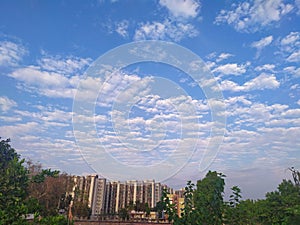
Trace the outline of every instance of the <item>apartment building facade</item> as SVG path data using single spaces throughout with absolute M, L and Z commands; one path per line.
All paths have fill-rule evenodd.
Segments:
M 87 202 L 88 206 L 91 210 L 92 216 L 103 215 L 111 215 L 116 214 L 123 208 L 134 205 L 138 203 L 147 204 L 149 208 L 154 208 L 161 199 L 163 189 L 167 189 L 171 193 L 173 193 L 173 190 L 167 186 L 155 182 L 155 180 L 147 180 L 143 181 L 131 180 L 123 182 L 117 181 L 110 181 L 104 178 L 98 177 L 98 175 L 91 175 L 83 177 L 73 177 L 74 186 L 72 195 L 74 200 L 78 201 L 83 201 Z

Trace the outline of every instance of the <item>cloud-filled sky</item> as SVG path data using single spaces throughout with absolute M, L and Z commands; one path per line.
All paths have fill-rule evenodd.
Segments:
M 25 158 L 40 162 L 47 167 L 79 175 L 97 173 L 112 179 L 144 179 L 155 178 L 176 188 L 183 187 L 188 179 L 195 181 L 203 177 L 208 170 L 217 170 L 227 175 L 226 182 L 228 187 L 239 185 L 245 198 L 263 198 L 265 192 L 274 190 L 283 178 L 291 178 L 287 167 L 300 168 L 300 0 L 264 0 L 232 1 L 168 0 L 146 1 L 123 0 L 65 1 L 16 1 L 1 0 L 0 5 L 0 138 L 11 138 L 13 147 Z M 131 57 L 121 52 L 122 46 L 129 46 L 127 51 L 141 59 L 151 59 L 128 64 L 122 62 Z M 200 69 L 204 78 L 192 74 Z M 200 59 L 190 61 L 189 54 Z M 223 125 L 217 118 L 227 118 Z M 208 166 L 201 170 L 203 164 Z M 205 158 L 208 153 L 211 157 Z

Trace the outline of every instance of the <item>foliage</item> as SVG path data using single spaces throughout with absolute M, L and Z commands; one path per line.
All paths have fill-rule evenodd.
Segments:
M 34 222 L 33 224 L 40 225 L 70 225 L 74 223 L 69 221 L 64 216 L 60 215 L 55 215 L 57 216 L 53 216 L 45 217 L 40 220 Z
M 80 192 L 78 188 L 79 187 L 76 187 L 75 192 L 75 196 L 73 200 L 72 213 L 75 216 L 79 218 L 89 218 L 91 214 L 91 210 L 89 206 L 88 205 L 88 196 L 83 193 Z
M 279 185 L 276 191 L 267 193 L 266 195 L 266 199 L 264 203 L 264 220 L 265 224 L 289 224 L 292 220 L 294 223 L 292 224 L 300 224 L 300 188 L 298 185 L 294 184 L 289 180 L 284 180 Z
M 73 215 L 78 217 L 79 218 L 89 218 L 91 214 L 91 209 L 89 207 L 87 202 L 77 201 L 75 202 L 74 203 L 74 204 L 72 208 L 72 213 Z
M 9 144 L 10 140 L 3 140 L 2 141 L 0 137 L 0 224 L 6 225 L 20 224 L 24 224 L 23 215 L 27 212 L 26 207 L 24 202 L 27 195 L 26 190 L 28 182 L 27 170 L 23 165 L 24 162 L 16 152 Z
M 156 212 L 157 212 L 158 219 L 163 219 L 164 215 L 164 211 L 166 207 L 165 206 L 165 202 L 164 204 L 162 199 L 161 201 L 159 201 L 157 202 L 155 207 L 154 210 Z
M 46 217 L 44 224 L 63 224 L 61 217 L 57 217 L 58 209 L 67 209 L 71 200 L 71 196 L 65 196 L 69 185 L 69 177 L 65 174 L 60 174 L 58 170 L 53 171 L 50 169 L 42 169 L 41 164 L 34 164 L 30 161 L 27 162 L 27 167 L 24 166 L 24 159 L 20 159 L 20 157 L 10 145 L 10 139 L 2 140 L 0 139 L 0 224 L 6 225 L 17 224 L 26 224 L 25 217 L 26 214 L 33 213 L 38 217 L 39 215 L 46 216 L 52 215 L 55 217 Z M 50 220 L 52 222 L 45 223 Z
M 129 219 L 129 215 L 128 210 L 129 209 L 123 208 L 121 209 L 120 209 L 119 213 L 119 217 L 124 221 Z
M 188 181 L 184 194 L 185 199 L 185 203 L 181 217 L 177 217 L 174 213 L 174 206 L 169 204 L 164 204 L 167 208 L 166 211 L 170 213 L 174 222 L 174 225 L 206 225 L 210 224 L 215 225 L 221 225 L 223 221 L 223 207 L 224 205 L 223 198 L 224 186 L 225 186 L 224 177 L 226 176 L 220 173 L 214 172 L 209 171 L 204 179 L 198 180 L 196 190 L 194 187 L 195 185 L 190 181 Z
M 50 170 L 52 169 L 41 169 L 43 170 L 39 173 L 33 176 L 32 177 L 32 182 L 37 183 L 43 183 L 46 179 L 48 177 L 52 177 L 56 178 L 58 177 L 60 172 L 56 170 L 52 171 Z
M 197 188 L 194 193 L 194 202 L 197 221 L 197 224 L 212 224 L 217 225 L 222 224 L 222 211 L 224 203 L 223 202 L 223 196 L 225 183 L 224 179 L 225 175 L 218 173 L 214 170 L 213 172 L 209 171 L 204 179 L 197 181 Z
M 238 224 L 242 225 L 244 224 L 257 225 L 255 224 L 270 225 L 289 225 L 300 224 L 300 188 L 294 174 L 293 175 L 294 179 L 294 183 L 289 180 L 283 180 L 279 185 L 276 191 L 270 192 L 266 194 L 266 199 L 254 201 L 250 200 L 239 201 L 239 194 L 240 190 L 235 188 L 232 195 L 231 194 L 230 202 L 227 206 L 225 212 L 226 223 L 231 225 Z M 295 170 L 291 172 L 298 174 L 298 171 Z
M 32 209 L 31 213 L 36 213 L 37 211 L 43 216 L 57 215 L 58 209 L 63 209 L 67 211 L 71 200 L 70 196 L 66 196 L 66 194 L 70 188 L 68 175 L 63 173 L 61 175 L 60 172 L 56 170 L 52 171 L 51 169 L 42 169 L 41 165 L 37 164 L 33 164 L 30 160 L 28 163 L 28 168 L 30 180 L 28 188 L 28 191 L 30 198 L 35 199 L 36 202 L 38 202 L 39 207 Z
M 194 204 L 193 197 L 194 189 L 195 185 L 190 181 L 188 181 L 186 187 L 185 186 L 184 199 L 184 204 L 183 206 L 179 206 L 183 208 L 183 211 L 180 218 L 177 219 L 174 224 L 179 225 L 181 224 L 186 225 L 194 225 L 196 220 L 195 219 Z
M 175 220 L 176 221 L 178 216 L 177 216 L 175 204 L 171 202 L 169 196 L 167 195 L 171 194 L 165 189 L 162 191 L 161 202 L 161 208 L 163 209 L 162 214 L 163 212 L 166 216 L 167 220 L 171 222 Z
M 239 206 L 241 197 L 241 189 L 237 186 L 231 187 L 232 193 L 230 196 L 229 202 L 224 206 L 224 222 L 227 224 L 235 225 L 236 224 L 240 224 L 241 222 L 242 213 L 240 208 Z

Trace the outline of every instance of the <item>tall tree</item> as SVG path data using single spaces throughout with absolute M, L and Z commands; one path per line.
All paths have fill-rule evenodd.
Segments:
M 240 206 L 241 192 L 240 188 L 238 186 L 234 186 L 230 189 L 232 190 L 232 195 L 231 193 L 229 201 L 226 205 L 224 205 L 225 209 L 224 211 L 225 215 L 224 216 L 225 221 L 223 221 L 227 224 L 233 225 L 237 225 L 242 224 L 243 219 L 241 217 L 242 215 L 241 210 L 239 206 Z
M 59 209 L 63 209 L 67 211 L 70 201 L 71 201 L 70 196 L 66 196 L 66 194 L 69 190 L 68 189 L 72 187 L 69 185 L 70 181 L 70 177 L 64 173 L 60 174 L 59 171 L 52 171 L 49 169 L 42 169 L 36 174 L 31 176 L 31 180 L 29 184 L 29 188 L 28 189 L 30 197 L 37 200 L 42 210 L 40 212 L 42 216 L 56 215 Z
M 4 140 L 2 141 L 0 137 L 0 224 L 6 225 L 17 224 L 24 224 L 23 216 L 27 211 L 24 203 L 27 194 L 26 190 L 28 183 L 27 169 L 23 165 L 24 161 L 16 152 L 10 145 L 10 139 Z
M 195 185 L 190 181 L 188 181 L 184 192 L 184 205 L 179 207 L 182 207 L 183 211 L 181 215 L 181 217 L 174 221 L 174 225 L 194 225 L 196 220 L 196 215 L 194 209 L 194 201 L 193 194 L 195 190 L 194 191 L 194 187 Z
M 177 211 L 174 203 L 172 203 L 169 197 L 169 193 L 170 194 L 165 188 L 162 192 L 161 200 L 162 206 L 161 204 L 163 211 L 161 212 L 165 214 L 165 216 L 169 222 L 173 222 L 174 220 L 176 221 L 178 217 L 177 215 Z
M 300 224 L 300 187 L 293 183 L 289 180 L 284 180 L 279 185 L 276 191 L 267 193 L 266 196 L 264 211 L 264 224 Z
M 222 174 L 215 171 L 209 171 L 204 179 L 197 181 L 197 187 L 194 193 L 194 199 L 195 213 L 197 213 L 196 218 L 198 218 L 195 224 L 208 225 L 208 224 L 215 225 L 222 225 L 223 204 L 224 206 L 223 197 L 225 183 L 224 179 L 225 175 Z

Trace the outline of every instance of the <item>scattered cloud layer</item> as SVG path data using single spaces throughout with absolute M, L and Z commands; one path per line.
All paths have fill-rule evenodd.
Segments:
M 234 29 L 240 32 L 250 32 L 250 33 L 258 31 L 261 27 L 265 27 L 278 22 L 282 19 L 282 17 L 290 13 L 293 9 L 293 5 L 285 2 L 284 0 L 251 0 L 253 1 L 238 3 L 233 3 L 231 6 L 232 10 L 221 10 L 219 14 L 216 18 L 215 23 L 219 25 L 225 23 L 234 27 Z
M 151 163 L 166 162 L 170 167 L 195 150 L 184 168 L 169 181 L 181 188 L 187 178 L 195 180 L 206 174 L 199 174 L 199 164 L 210 140 L 214 143 L 216 138 L 211 136 L 211 131 L 218 125 L 212 119 L 225 114 L 227 118 L 225 133 L 220 131 L 223 142 L 209 169 L 224 172 L 232 185 L 238 184 L 255 198 L 267 191 L 285 177 L 284 168 L 299 165 L 300 97 L 300 32 L 296 29 L 299 22 L 299 0 L 269 0 L 227 1 L 160 0 L 156 1 L 140 1 L 130 4 L 125 1 L 103 1 L 92 6 L 76 2 L 68 7 L 60 8 L 55 1 L 51 2 L 56 10 L 52 15 L 62 23 L 55 23 L 55 29 L 43 28 L 48 19 L 25 5 L 21 14 L 13 14 L 17 19 L 30 13 L 40 17 L 39 21 L 33 20 L 31 15 L 25 18 L 31 23 L 28 27 L 14 18 L 6 21 L 9 26 L 2 27 L 4 32 L 18 31 L 2 38 L 0 34 L 0 65 L 1 69 L 0 110 L 0 133 L 2 138 L 11 138 L 14 146 L 24 157 L 40 161 L 46 166 L 76 174 L 96 172 L 89 166 L 104 159 L 97 147 L 102 147 L 120 164 L 137 165 L 143 168 Z M 84 73 L 91 62 L 110 49 L 128 42 L 143 40 L 158 40 L 176 42 L 206 60 L 205 72 L 211 71 L 214 78 L 204 79 L 200 76 L 194 78 L 175 68 L 161 67 L 160 63 L 131 65 L 120 71 L 112 73 L 112 67 L 103 65 L 92 77 Z M 220 99 L 207 99 L 204 92 L 217 81 L 216 90 L 221 90 Z M 186 65 L 191 73 L 204 64 L 199 60 Z M 0 9 L 3 16 L 13 18 L 8 12 L 15 10 L 15 6 L 8 10 Z M 227 109 L 212 114 L 211 106 Z M 257 179 L 262 177 L 269 175 L 258 188 Z M 28 29 L 39 32 L 38 38 L 34 35 L 28 35 Z M 165 161 L 171 154 L 175 157 L 174 163 Z M 82 137 L 86 148 L 81 148 L 78 137 Z M 61 20 L 57 16 L 61 13 L 71 20 Z M 73 128 L 75 119 L 83 131 Z M 158 62 L 166 54 L 162 53 L 155 56 Z M 91 114 L 87 113 L 86 106 L 91 106 Z M 13 35 L 19 35 L 13 40 L 6 40 Z M 145 54 L 139 48 L 134 53 Z M 76 109 L 76 100 L 81 104 Z M 169 89 L 168 82 L 175 88 Z M 261 191 L 262 186 L 269 189 Z
M 9 97 L 4 96 L 0 96 L 0 110 L 4 112 L 5 112 L 11 109 L 12 108 L 17 106 L 17 104 L 14 100 L 7 98 Z
M 27 54 L 27 49 L 23 46 L 20 44 L 14 42 L 8 41 L 0 41 L 0 66 L 7 66 L 5 67 L 12 66 L 16 66 L 22 60 L 23 56 Z
M 177 42 L 180 41 L 185 38 L 190 38 L 194 37 L 198 35 L 198 32 L 196 28 L 191 24 L 167 20 L 163 21 L 165 22 L 152 22 L 142 23 L 136 30 L 134 36 L 134 40 L 138 41 L 141 40 L 167 40 L 172 41 L 172 40 Z
M 49 97 L 64 98 L 73 98 L 77 88 L 78 83 L 83 74 L 84 71 L 87 67 L 91 61 L 91 60 L 87 58 L 69 57 L 64 58 L 60 56 L 46 56 L 48 57 L 43 57 L 37 61 L 37 65 L 32 65 L 25 67 L 21 67 L 16 69 L 9 74 L 9 76 L 19 81 L 19 88 L 36 93 Z
M 219 73 L 223 75 L 240 75 L 245 73 L 246 71 L 247 64 L 245 65 L 239 65 L 236 63 L 231 63 L 227 64 L 221 65 L 212 70 L 212 72 L 217 73 Z
M 220 85 L 222 90 L 233 91 L 231 92 L 246 91 L 260 90 L 269 89 L 275 89 L 279 87 L 280 86 L 280 82 L 278 81 L 274 75 L 270 75 L 265 73 L 263 73 L 258 76 L 246 82 L 242 85 L 238 85 L 238 84 L 234 82 L 229 80 L 225 80 L 221 81 Z

